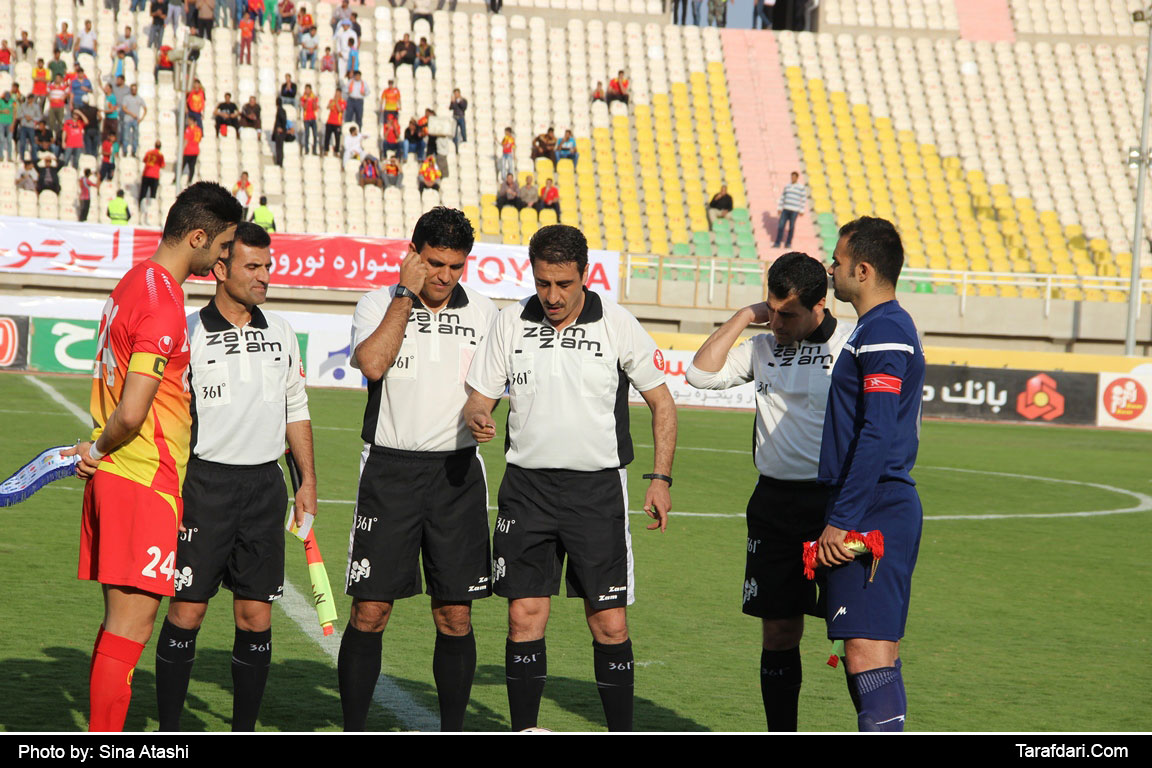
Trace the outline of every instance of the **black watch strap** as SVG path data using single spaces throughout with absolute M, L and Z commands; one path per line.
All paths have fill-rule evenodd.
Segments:
M 394 297 L 397 298 L 406 297 L 410 299 L 415 303 L 418 299 L 418 295 L 402 285 L 397 285 Z
M 672 477 L 666 475 L 655 473 L 649 473 L 642 476 L 643 479 L 654 480 L 652 479 L 662 480 L 666 482 L 670 488 L 673 481 Z

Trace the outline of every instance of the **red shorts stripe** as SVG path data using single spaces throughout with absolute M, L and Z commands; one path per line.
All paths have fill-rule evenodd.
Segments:
M 870 374 L 864 376 L 863 390 L 865 393 L 872 392 L 883 392 L 899 394 L 901 393 L 902 380 L 895 376 L 883 374 Z
M 182 514 L 182 499 L 152 489 L 107 471 L 99 471 L 85 486 L 78 578 L 110 585 L 135 587 L 161 596 L 172 596 L 174 592 L 173 576 L 179 521 Z

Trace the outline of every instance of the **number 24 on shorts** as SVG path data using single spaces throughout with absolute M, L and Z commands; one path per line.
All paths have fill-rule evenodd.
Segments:
M 151 578 L 158 578 L 156 567 L 163 555 L 162 550 L 156 546 L 152 546 L 148 548 L 147 552 L 151 559 L 149 563 L 141 571 L 142 575 Z M 174 566 L 175 550 L 168 553 L 159 568 L 159 574 L 162 574 L 168 581 L 172 580 L 174 573 Z

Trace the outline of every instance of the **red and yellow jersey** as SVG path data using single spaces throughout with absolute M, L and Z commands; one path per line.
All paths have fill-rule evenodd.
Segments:
M 503 154 L 508 155 L 513 154 L 515 150 L 515 138 L 506 135 L 502 138 L 501 142 Z
M 382 93 L 382 99 L 384 103 L 384 109 L 391 111 L 398 111 L 401 99 L 401 92 L 397 87 L 386 88 Z
M 187 373 L 190 357 L 184 308 L 184 297 L 180 284 L 161 266 L 148 259 L 134 267 L 121 280 L 106 303 L 101 317 L 90 409 L 95 425 L 92 440 L 100 435 L 120 401 L 127 373 L 135 373 L 159 379 L 160 385 L 148 415 L 138 434 L 107 455 L 100 463 L 99 471 L 107 471 L 158 491 L 179 497 L 188 459 L 191 422 Z
M 162 153 L 156 149 L 152 149 L 147 152 L 143 160 L 145 168 L 142 174 L 143 178 L 159 178 L 161 169 L 165 167 L 165 159 Z

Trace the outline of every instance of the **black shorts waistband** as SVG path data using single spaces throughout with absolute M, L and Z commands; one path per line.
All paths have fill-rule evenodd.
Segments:
M 370 454 L 372 455 L 405 461 L 441 461 L 445 459 L 458 458 L 475 455 L 477 450 L 475 446 L 449 451 L 411 451 L 391 448 L 372 444 L 370 448 Z
M 785 480 L 769 477 L 771 476 L 760 475 L 759 482 L 769 485 L 782 488 L 801 490 L 830 490 L 829 486 L 819 482 L 818 480 Z
M 225 471 L 265 471 L 274 467 L 278 467 L 278 461 L 271 461 L 263 463 L 251 465 L 239 465 L 227 464 L 209 461 L 193 455 L 189 459 L 189 465 L 195 464 L 207 469 Z

